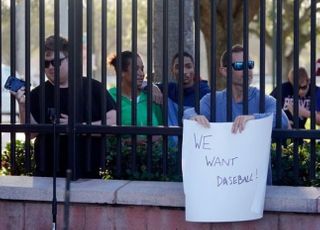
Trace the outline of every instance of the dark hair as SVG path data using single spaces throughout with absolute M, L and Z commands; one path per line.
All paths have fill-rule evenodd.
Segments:
M 299 84 L 305 80 L 309 81 L 309 77 L 307 71 L 304 67 L 299 67 L 298 72 L 298 80 Z M 289 71 L 288 78 L 289 82 L 293 85 L 294 79 L 294 72 L 293 68 Z
M 47 37 L 45 41 L 45 52 L 54 52 L 55 48 L 55 37 L 56 36 L 52 35 L 48 37 Z M 67 58 L 68 54 L 68 49 L 69 45 L 68 44 L 68 40 L 66 38 L 59 36 L 59 42 L 58 40 L 59 47 L 59 49 Z
M 185 51 L 183 53 L 183 57 L 189 57 L 191 60 L 194 65 L 194 61 L 193 56 L 189 53 Z M 175 61 L 179 56 L 179 52 L 175 54 L 172 59 L 171 66 L 172 68 L 173 66 Z
M 122 52 L 121 53 L 121 70 L 126 72 L 128 69 L 130 63 L 133 57 L 133 52 L 129 51 L 124 51 Z M 119 58 L 115 55 L 117 54 L 113 54 L 109 56 L 108 60 L 108 64 L 114 67 L 115 70 L 117 70 L 117 63 L 119 60 Z M 140 57 L 139 53 L 138 55 L 137 53 L 137 57 Z
M 227 50 L 225 50 L 221 56 L 220 61 L 220 65 L 224 67 L 226 67 L 228 63 L 228 61 Z M 236 53 L 243 52 L 244 50 L 242 45 L 238 44 L 237 44 L 233 46 L 231 50 L 231 53 Z

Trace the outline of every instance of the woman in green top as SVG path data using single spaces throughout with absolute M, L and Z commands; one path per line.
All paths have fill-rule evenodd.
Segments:
M 122 76 L 121 87 L 121 125 L 132 125 L 132 90 L 136 90 L 137 94 L 137 99 L 136 97 L 137 105 L 137 115 L 136 126 L 147 126 L 147 94 L 142 90 L 142 85 L 144 78 L 144 66 L 141 57 L 137 54 L 136 60 L 137 68 L 136 66 L 137 74 L 136 72 L 137 84 L 136 83 L 137 89 L 132 89 L 132 81 L 133 77 L 132 68 L 133 53 L 130 51 L 123 51 L 121 54 L 121 72 Z M 162 125 L 162 117 L 161 108 L 159 104 L 152 103 L 152 125 L 155 126 Z M 115 55 L 109 59 L 109 64 L 114 67 L 116 72 L 117 61 L 120 59 Z M 110 88 L 109 92 L 115 101 L 117 100 L 117 92 L 116 88 Z

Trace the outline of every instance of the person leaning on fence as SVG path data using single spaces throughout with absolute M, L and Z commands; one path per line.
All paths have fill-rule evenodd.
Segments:
M 310 80 L 307 72 L 305 68 L 301 67 L 298 70 L 298 102 L 299 110 L 298 108 L 299 113 L 298 115 L 299 119 L 299 123 L 298 125 L 300 129 L 305 129 L 306 120 L 311 117 L 310 104 L 311 106 L 311 91 Z M 294 72 L 291 68 L 288 75 L 288 81 L 281 85 L 282 95 L 281 102 L 284 110 L 289 119 L 291 125 L 292 127 L 294 123 L 293 114 L 293 110 L 294 102 L 293 104 L 294 88 Z M 316 124 L 320 126 L 320 88 L 316 86 L 315 88 L 316 96 L 315 100 L 316 108 Z M 272 96 L 277 97 L 277 92 L 279 88 L 277 86 L 271 93 Z
M 232 63 L 230 63 L 232 70 L 232 117 L 233 123 L 231 132 L 235 133 L 242 132 L 245 128 L 246 123 L 250 120 L 262 118 L 272 114 L 273 116 L 273 127 L 275 127 L 276 121 L 276 101 L 274 97 L 265 95 L 265 113 L 259 113 L 259 106 L 260 90 L 254 87 L 248 87 L 248 115 L 242 115 L 243 111 L 243 81 L 244 77 L 247 77 L 250 85 L 253 77 L 252 70 L 254 67 L 254 61 L 248 60 L 247 67 L 248 65 L 248 76 L 245 76 L 243 72 L 244 65 L 243 56 L 243 47 L 240 45 L 236 45 L 231 48 L 232 56 Z M 210 122 L 211 105 L 210 100 L 211 96 L 209 92 L 200 100 L 200 114 L 197 114 L 193 108 L 185 110 L 184 118 L 194 120 L 205 127 L 210 127 Z M 226 89 L 221 91 L 216 92 L 216 122 L 226 122 L 227 120 L 226 108 L 227 100 L 227 92 Z M 223 77 L 227 77 L 227 69 L 228 65 L 227 56 L 227 50 L 222 55 L 220 61 L 220 66 L 219 71 Z M 288 119 L 285 113 L 282 110 L 282 127 L 286 129 L 289 127 Z M 271 168 L 269 163 L 268 179 L 267 183 L 272 184 Z
M 121 54 L 121 73 L 122 77 L 121 86 L 121 113 L 122 117 L 121 124 L 124 125 L 132 125 L 132 118 L 131 120 L 132 113 L 132 90 L 135 90 L 136 90 L 137 96 L 136 100 L 137 104 L 137 120 L 136 122 L 137 126 L 147 126 L 147 95 L 142 89 L 142 85 L 144 78 L 144 66 L 141 58 L 137 53 L 136 60 L 137 66 L 136 70 L 137 84 L 136 82 L 137 87 L 136 89 L 132 89 L 132 82 L 133 77 L 132 68 L 132 61 L 134 54 L 130 51 L 123 51 Z M 160 105 L 152 103 L 152 125 L 155 126 L 162 125 L 162 114 Z M 119 74 L 116 68 L 118 60 L 119 60 L 116 55 L 111 55 L 108 61 L 111 66 L 113 66 L 117 74 L 119 78 Z M 117 88 L 116 87 L 109 89 L 109 91 L 114 100 L 117 101 Z
M 45 93 L 44 98 L 45 123 L 52 123 L 52 114 L 49 114 L 49 110 L 55 106 L 54 97 L 55 65 L 59 66 L 59 72 L 60 80 L 59 84 L 60 92 L 60 117 L 57 118 L 60 124 L 68 124 L 68 112 L 69 114 L 68 98 L 70 95 L 68 81 L 69 76 L 68 67 L 68 54 L 69 44 L 66 38 L 60 37 L 58 42 L 60 49 L 58 62 L 56 62 L 54 53 L 55 47 L 55 36 L 49 36 L 45 42 L 45 58 L 44 63 L 47 80 L 44 84 L 39 86 L 32 90 L 30 94 L 31 116 L 31 124 L 39 124 L 42 108 L 40 106 L 41 90 L 44 86 Z M 85 137 L 77 136 L 76 145 L 76 178 L 99 178 L 100 156 L 101 138 L 97 137 L 91 137 L 90 161 L 90 166 L 91 170 L 87 171 L 87 162 L 86 141 Z M 53 170 L 52 164 L 53 160 L 53 134 L 38 134 L 32 133 L 32 138 L 36 136 L 35 143 L 35 155 L 36 167 L 35 176 L 53 176 Z M 99 82 L 92 79 L 91 82 L 92 89 L 91 94 L 92 99 L 91 104 L 91 108 L 92 124 L 101 124 L 101 110 L 102 92 L 106 88 Z M 66 175 L 66 170 L 73 163 L 68 161 L 68 139 L 66 134 L 59 136 L 60 146 L 58 150 L 58 160 L 57 177 L 63 177 Z M 79 110 L 81 114 L 79 122 L 84 123 L 89 115 L 87 109 L 88 108 L 87 101 L 83 98 L 88 98 L 88 93 L 86 89 L 89 83 L 89 79 L 81 76 L 82 88 L 80 93 L 83 99 L 81 102 Z M 106 114 L 107 124 L 111 125 L 116 123 L 116 119 L 115 102 L 106 90 L 107 100 L 107 112 Z M 21 88 L 17 93 L 11 92 L 15 97 L 19 105 L 19 117 L 21 123 L 25 123 L 25 89 Z M 45 147 L 44 153 L 40 151 L 40 141 L 44 139 Z

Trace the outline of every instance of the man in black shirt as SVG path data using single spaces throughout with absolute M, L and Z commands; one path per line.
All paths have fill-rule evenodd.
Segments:
M 64 124 L 68 124 L 68 116 L 69 112 L 68 99 L 69 95 L 68 74 L 68 41 L 64 38 L 60 37 L 58 42 L 60 47 L 59 60 L 57 64 L 54 59 L 55 37 L 50 35 L 45 42 L 45 73 L 48 80 L 44 84 L 39 86 L 32 90 L 30 94 L 31 110 L 31 124 L 37 124 L 41 123 L 40 115 L 43 110 L 46 117 L 44 123 L 53 123 L 49 113 L 50 109 L 55 107 L 54 99 L 55 95 L 54 91 L 55 69 L 55 65 L 59 65 L 60 69 L 59 76 L 60 82 L 60 116 L 57 123 Z M 86 148 L 88 143 L 83 135 L 79 135 L 76 139 L 76 178 L 99 178 L 99 173 L 101 150 L 101 137 L 91 137 L 90 149 Z M 101 124 L 102 114 L 101 104 L 102 98 L 102 93 L 105 88 L 101 83 L 95 80 L 81 77 L 81 86 L 80 92 L 81 98 L 76 98 L 79 103 L 79 107 L 80 115 L 77 122 L 82 123 L 88 120 L 89 113 L 92 119 L 92 124 Z M 53 176 L 53 134 L 34 134 L 33 132 L 32 137 L 36 137 L 35 142 L 35 146 L 36 176 Z M 68 161 L 69 158 L 67 134 L 59 134 L 59 148 L 57 152 L 58 156 L 56 175 L 64 178 L 66 170 L 73 163 Z M 108 125 L 112 125 L 116 123 L 116 119 L 115 102 L 106 90 L 107 99 L 106 102 L 106 121 Z M 19 106 L 19 115 L 21 123 L 25 123 L 25 89 L 21 88 L 17 93 L 11 92 L 17 99 Z M 91 111 L 88 111 L 88 106 L 87 99 L 89 95 L 87 90 L 89 81 L 91 81 Z M 44 86 L 44 108 L 40 107 L 41 89 Z M 44 151 L 41 151 L 41 142 L 43 141 L 45 145 Z
M 305 129 L 305 124 L 307 120 L 311 116 L 310 109 L 311 92 L 310 87 L 310 80 L 307 72 L 305 68 L 301 67 L 298 70 L 298 85 L 299 83 L 298 91 L 299 121 L 299 128 Z M 293 108 L 294 84 L 293 69 L 291 69 L 288 75 L 288 82 L 286 82 L 281 85 L 282 89 L 282 96 L 281 100 L 283 108 L 287 115 L 293 128 Z M 320 92 L 319 87 L 316 86 L 315 105 L 316 103 L 316 121 L 317 125 L 320 125 Z M 271 95 L 277 98 L 277 91 L 278 87 L 271 92 Z

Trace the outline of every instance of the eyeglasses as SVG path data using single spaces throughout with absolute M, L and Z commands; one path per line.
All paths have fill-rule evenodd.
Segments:
M 54 67 L 55 67 L 55 63 L 56 65 L 55 60 L 55 59 L 51 60 L 45 60 L 44 64 L 45 68 L 49 68 L 50 64 Z M 60 66 L 62 61 L 68 57 L 62 57 L 64 58 L 60 58 L 58 62 L 59 67 Z
M 308 84 L 307 84 L 303 86 L 299 86 L 299 89 L 302 90 L 306 90 L 308 88 Z
M 244 62 L 236 61 L 238 62 L 234 62 L 231 64 L 234 70 L 236 71 L 240 71 L 244 69 Z M 250 70 L 254 68 L 254 61 L 249 60 L 247 64 L 248 68 L 249 70 L 250 68 Z

